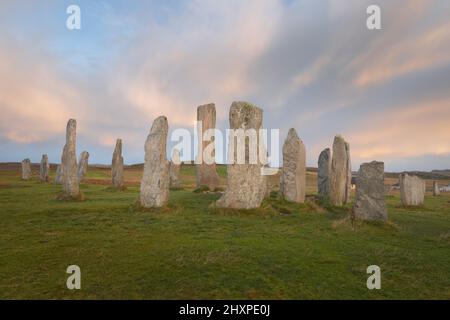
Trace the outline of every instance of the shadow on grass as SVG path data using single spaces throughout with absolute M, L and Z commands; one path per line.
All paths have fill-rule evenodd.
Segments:
M 217 193 L 224 192 L 224 188 L 220 187 L 216 187 L 214 190 L 210 190 L 210 188 L 209 187 L 205 185 L 202 185 L 198 188 L 194 189 L 193 193 Z
M 126 186 L 118 187 L 113 186 L 109 186 L 105 188 L 104 187 L 103 191 L 108 192 L 123 192 L 128 190 Z
M 337 206 L 333 205 L 327 197 L 319 196 L 315 195 L 317 196 L 314 196 L 315 200 L 314 201 L 318 206 L 322 208 L 328 213 L 331 218 L 336 218 L 340 219 L 348 217 L 349 219 L 352 215 L 352 206 L 353 205 L 349 204 L 342 206 Z
M 129 209 L 128 210 L 129 213 L 141 213 L 160 214 L 170 214 L 172 211 L 172 207 L 168 205 L 161 207 L 147 208 L 142 206 L 138 198 L 134 203 L 135 204 L 130 205 Z
M 185 188 L 180 186 L 176 186 L 178 187 L 170 187 L 169 190 L 172 191 L 181 191 L 185 190 Z
M 334 220 L 331 225 L 333 229 L 351 229 L 355 231 L 366 228 L 366 227 L 373 228 L 390 231 L 397 231 L 401 230 L 400 226 L 390 220 L 386 221 L 366 220 L 361 220 L 355 219 L 350 215 L 340 218 Z
M 0 189 L 11 189 L 24 188 L 28 188 L 32 187 L 30 185 L 22 184 L 0 184 Z
M 218 208 L 215 203 L 212 203 L 209 208 L 210 214 L 215 214 L 235 216 L 248 216 L 265 217 L 284 216 L 288 216 L 303 213 L 323 213 L 326 211 L 315 203 L 308 200 L 304 203 L 294 203 L 286 200 L 279 196 L 277 192 L 271 192 L 270 196 L 263 200 L 262 205 L 258 208 L 247 209 L 225 208 Z
M 66 194 L 65 192 L 61 192 L 57 194 L 56 199 L 57 201 L 68 202 L 81 202 L 86 200 L 86 199 L 85 195 L 81 192 L 79 192 L 79 194 L 75 196 Z
M 210 214 L 217 215 L 237 217 L 255 217 L 264 218 L 273 217 L 279 215 L 279 213 L 272 210 L 272 208 L 268 207 L 261 206 L 260 208 L 250 209 L 246 209 L 224 208 L 215 207 L 215 203 L 213 203 L 208 211 Z
M 405 210 L 409 211 L 407 212 L 414 211 L 421 211 L 428 210 L 430 209 L 423 205 L 413 206 L 403 205 L 402 204 L 394 206 L 394 208 Z

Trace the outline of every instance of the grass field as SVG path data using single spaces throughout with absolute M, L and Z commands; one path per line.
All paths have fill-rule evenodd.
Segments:
M 312 200 L 301 206 L 287 203 L 272 195 L 259 210 L 220 210 L 209 206 L 221 195 L 194 193 L 194 167 L 186 166 L 182 168 L 183 190 L 171 191 L 169 208 L 145 212 L 136 210 L 134 204 L 138 196 L 141 166 L 126 168 L 127 191 L 115 192 L 108 190 L 109 170 L 105 168 L 90 168 L 87 182 L 80 187 L 87 199 L 83 202 L 60 202 L 55 199 L 61 187 L 51 183 L 41 184 L 35 176 L 32 181 L 21 181 L 19 165 L 0 165 L 0 299 L 40 298 L 49 299 L 346 299 L 450 299 L 450 194 L 434 197 L 428 194 L 424 206 L 419 208 L 401 207 L 398 194 L 387 195 L 389 218 L 388 224 L 352 222 L 348 217 L 348 208 L 322 207 Z M 80 266 L 82 289 L 70 291 L 66 287 L 66 267 L 73 264 Z M 368 290 L 366 268 L 374 264 L 380 266 L 382 273 L 382 290 Z M 315 175 L 308 174 L 308 193 L 315 193 Z M 225 167 L 219 167 L 220 179 L 225 183 Z

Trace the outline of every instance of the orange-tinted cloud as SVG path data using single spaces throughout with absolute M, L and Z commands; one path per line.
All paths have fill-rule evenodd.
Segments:
M 67 120 L 79 106 L 80 101 L 73 87 L 53 66 L 52 56 L 42 55 L 16 43 L 9 42 L 9 46 L 0 45 L 0 104 L 1 108 L 0 127 L 0 135 L 19 143 L 26 143 L 44 141 L 56 134 L 64 132 Z
M 450 154 L 450 126 L 448 125 L 450 117 L 450 99 L 442 100 L 423 102 L 409 106 L 402 106 L 401 108 L 369 116 L 366 120 L 356 126 L 350 131 L 349 135 L 352 151 L 352 156 L 359 161 L 380 160 L 403 157 L 413 157 L 430 154 L 431 155 L 446 155 Z
M 81 148 L 92 148 L 91 156 L 95 159 L 98 150 L 106 150 L 107 157 L 97 161 L 109 161 L 109 151 L 118 137 L 122 138 L 126 147 L 137 151 L 126 155 L 141 161 L 144 141 L 154 118 L 162 114 L 168 117 L 170 128 L 183 127 L 191 129 L 197 105 L 216 102 L 218 126 L 226 128 L 229 106 L 233 100 L 248 100 L 264 108 L 264 123 L 266 127 L 284 130 L 294 126 L 306 142 L 309 155 L 319 150 L 320 145 L 329 145 L 335 133 L 342 132 L 351 144 L 354 162 L 377 158 L 384 160 L 394 157 L 412 157 L 422 154 L 448 154 L 449 133 L 443 123 L 449 118 L 446 101 L 450 77 L 445 75 L 445 68 L 450 68 L 450 36 L 449 13 L 436 9 L 443 4 L 438 1 L 413 0 L 406 2 L 381 1 L 383 28 L 380 32 L 370 32 L 365 28 L 366 7 L 372 1 L 328 1 L 228 0 L 224 1 L 190 0 L 175 8 L 167 5 L 164 18 L 157 22 L 151 10 L 142 10 L 142 2 L 136 2 L 127 10 L 111 1 L 106 5 L 82 5 L 84 14 L 99 18 L 84 24 L 85 28 L 72 37 L 60 30 L 52 29 L 51 21 L 45 22 L 47 27 L 42 39 L 31 38 L 24 12 L 52 12 L 56 8 L 51 0 L 41 6 L 28 1 L 25 8 L 18 2 L 6 8 L 11 20 L 0 19 L 0 139 L 26 151 L 29 143 L 54 149 L 54 141 L 63 139 L 67 118 L 77 118 Z M 410 101 L 425 101 L 431 97 L 433 101 L 406 108 Z M 392 109 L 376 111 L 373 107 L 391 105 Z M 90 27 L 104 33 L 97 35 Z

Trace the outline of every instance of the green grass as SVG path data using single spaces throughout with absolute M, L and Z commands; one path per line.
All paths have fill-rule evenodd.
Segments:
M 112 192 L 104 185 L 82 185 L 81 189 L 87 200 L 82 202 L 63 202 L 55 200 L 61 186 L 20 181 L 18 174 L 0 170 L 0 299 L 40 298 L 49 299 L 248 299 L 450 299 L 450 196 L 427 197 L 425 205 L 419 208 L 402 208 L 398 196 L 388 196 L 389 220 L 388 224 L 352 222 L 348 219 L 347 209 L 323 208 L 314 203 L 297 205 L 278 199 L 274 193 L 258 210 L 224 210 L 209 206 L 221 195 L 212 193 L 193 193 L 192 189 L 171 191 L 169 208 L 148 212 L 136 209 L 134 204 L 138 196 L 138 186 L 131 186 L 122 192 Z M 382 272 L 382 290 L 369 291 L 366 287 L 366 267 L 373 264 L 380 265 Z M 71 291 L 66 288 L 66 267 L 72 264 L 80 266 L 82 274 L 82 289 Z M 104 172 L 91 172 L 92 176 L 101 176 Z

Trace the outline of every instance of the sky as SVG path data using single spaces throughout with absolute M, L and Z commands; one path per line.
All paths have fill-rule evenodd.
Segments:
M 90 151 L 90 163 L 110 164 L 116 138 L 122 138 L 125 163 L 130 164 L 144 162 L 144 144 L 154 118 L 167 115 L 171 134 L 177 128 L 193 129 L 197 106 L 213 102 L 217 110 L 217 127 L 224 131 L 228 126 L 228 112 L 232 101 L 248 101 L 264 109 L 264 128 L 280 130 L 281 145 L 290 128 L 295 128 L 306 146 L 308 166 L 317 166 L 319 151 L 332 146 L 334 135 L 341 133 L 350 144 L 353 170 L 357 170 L 361 163 L 375 160 L 384 161 L 386 171 L 450 169 L 450 0 L 235 0 L 62 1 L 2 0 L 0 7 L 0 162 L 18 162 L 25 158 L 38 163 L 43 153 L 48 154 L 50 162 L 59 163 L 65 139 L 65 130 L 68 119 L 77 119 L 77 152 Z M 381 9 L 382 30 L 368 30 L 366 7 L 376 3 Z M 66 8 L 73 3 L 81 8 L 81 30 L 68 30 Z

